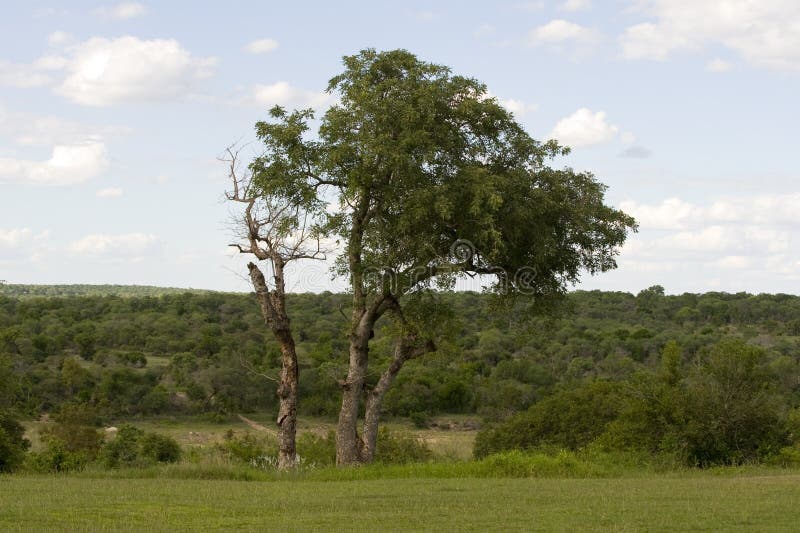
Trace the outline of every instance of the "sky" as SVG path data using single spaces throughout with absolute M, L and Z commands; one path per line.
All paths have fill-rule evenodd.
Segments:
M 231 208 L 224 200 L 226 169 L 217 159 L 229 144 L 255 141 L 253 126 L 275 104 L 324 110 L 333 98 L 324 92 L 328 79 L 341 71 L 341 58 L 365 48 L 410 50 L 424 60 L 451 67 L 455 73 L 479 78 L 536 139 L 557 139 L 574 151 L 556 164 L 591 171 L 608 187 L 607 202 L 635 216 L 641 228 L 620 251 L 618 270 L 584 278 L 575 288 L 636 292 L 659 283 L 670 293 L 718 291 L 798 294 L 800 278 L 800 169 L 797 128 L 800 121 L 800 2 L 792 0 L 547 0 L 496 2 L 188 2 L 16 2 L 2 0 L 0 23 L 0 279 L 12 283 L 115 283 L 247 291 L 246 260 L 227 246 L 232 241 Z M 300 264 L 288 279 L 291 291 L 342 290 L 344 280 L 333 280 L 325 264 Z

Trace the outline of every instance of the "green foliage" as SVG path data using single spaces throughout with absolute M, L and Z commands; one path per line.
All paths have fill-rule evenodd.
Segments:
M 321 436 L 315 433 L 307 432 L 300 435 L 297 439 L 297 452 L 301 459 L 302 464 L 315 467 L 335 465 L 335 448 L 336 444 L 334 431 L 329 431 L 325 436 Z
M 171 463 L 179 461 L 181 457 L 181 448 L 175 440 L 167 436 L 155 433 L 148 433 L 134 426 L 126 424 L 119 428 L 115 437 L 104 445 L 101 454 L 101 459 L 106 468 L 133 467 L 142 467 L 156 463 Z
M 404 432 L 392 431 L 385 427 L 381 427 L 378 432 L 376 446 L 375 461 L 379 463 L 388 464 L 401 464 L 422 462 L 429 461 L 433 456 L 432 451 L 422 439 Z
M 277 456 L 278 444 L 276 439 L 271 436 L 261 436 L 249 433 L 239 435 L 229 432 L 225 437 L 223 442 L 217 445 L 224 455 L 234 460 L 248 464 L 250 464 L 262 458 Z
M 64 442 L 58 439 L 52 438 L 47 440 L 44 449 L 37 452 L 33 452 L 27 457 L 26 468 L 34 472 L 43 473 L 56 473 L 71 472 L 81 470 L 90 462 L 90 456 L 84 451 L 76 451 L 70 450 Z
M 0 408 L 0 473 L 13 471 L 19 467 L 24 461 L 26 451 L 30 446 L 30 442 L 24 438 L 24 428 L 11 414 Z
M 617 417 L 621 406 L 620 388 L 617 384 L 599 381 L 590 383 L 575 389 L 561 391 L 535 404 L 526 411 L 512 417 L 506 421 L 481 431 L 476 438 L 474 450 L 475 457 L 482 457 L 505 450 L 538 448 L 544 446 L 554 446 L 575 450 L 592 442 L 605 431 L 607 425 Z
M 41 432 L 42 439 L 46 442 L 54 442 L 54 453 L 59 453 L 62 448 L 67 452 L 85 455 L 89 459 L 93 459 L 99 451 L 103 441 L 103 434 L 96 428 L 99 424 L 97 411 L 94 407 L 81 403 L 66 403 L 61 406 L 58 412 L 53 417 L 53 422 Z

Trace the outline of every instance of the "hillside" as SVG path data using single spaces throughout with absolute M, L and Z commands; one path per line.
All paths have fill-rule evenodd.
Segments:
M 265 328 L 256 303 L 250 295 L 138 287 L 75 286 L 71 288 L 37 287 L 20 296 L 0 295 L 0 355 L 14 380 L 13 404 L 32 416 L 55 409 L 64 402 L 78 399 L 95 404 L 106 417 L 192 412 L 235 412 L 274 408 L 274 383 L 258 374 L 277 375 L 279 350 Z M 491 419 L 502 419 L 557 391 L 596 379 L 625 380 L 639 372 L 658 368 L 662 347 L 670 340 L 680 344 L 687 369 L 720 340 L 733 336 L 765 350 L 766 363 L 794 404 L 800 392 L 800 297 L 788 295 L 761 295 L 714 293 L 667 296 L 657 287 L 635 295 L 615 292 L 576 292 L 569 295 L 558 319 L 529 317 L 523 306 L 510 312 L 494 306 L 489 296 L 472 293 L 445 294 L 440 297 L 453 308 L 455 319 L 437 354 L 408 364 L 385 401 L 388 413 L 400 416 L 426 416 L 442 413 L 476 413 Z M 298 342 L 301 365 L 301 411 L 308 415 L 333 416 L 338 411 L 338 380 L 345 372 L 347 295 L 325 294 L 292 295 L 289 304 Z M 369 379 L 376 380 L 392 341 L 379 329 L 373 347 L 377 358 Z M 106 291 L 114 294 L 32 298 L 32 293 L 57 294 L 61 291 Z M 154 293 L 143 296 L 134 293 L 139 290 Z

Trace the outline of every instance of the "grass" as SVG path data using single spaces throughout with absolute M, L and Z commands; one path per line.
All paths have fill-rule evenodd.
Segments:
M 344 481 L 285 480 L 278 482 L 248 482 L 223 480 L 107 479 L 71 477 L 42 477 L 8 476 L 0 478 L 0 531 L 148 530 L 157 531 L 198 531 L 219 529 L 300 531 L 335 530 L 586 531 L 604 530 L 625 531 L 793 531 L 800 522 L 800 474 L 725 476 L 703 474 L 602 479 L 447 479 L 423 478 Z

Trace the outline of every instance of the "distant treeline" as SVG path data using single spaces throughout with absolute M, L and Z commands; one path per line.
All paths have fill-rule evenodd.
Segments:
M 92 296 L 109 296 L 132 297 L 159 296 L 167 294 L 173 294 L 192 293 L 199 294 L 212 292 L 206 290 L 133 285 L 96 285 L 80 284 L 56 285 L 11 284 L 0 282 L 0 296 L 6 296 L 16 298 L 47 297 Z
M 437 354 L 409 363 L 385 401 L 389 414 L 423 419 L 441 413 L 477 413 L 491 420 L 501 420 L 562 389 L 597 379 L 623 381 L 643 370 L 658 368 L 663 347 L 671 340 L 680 346 L 682 361 L 687 363 L 725 338 L 737 338 L 764 351 L 769 364 L 779 369 L 794 403 L 799 391 L 798 359 L 800 352 L 800 296 L 711 293 L 668 296 L 657 286 L 635 295 L 618 292 L 576 292 L 569 295 L 559 318 L 526 319 L 494 305 L 490 296 L 473 293 L 455 293 L 442 295 L 456 316 L 450 341 L 443 341 Z M 110 418 L 173 412 L 234 412 L 275 407 L 274 382 L 264 377 L 277 375 L 280 351 L 265 327 L 252 295 L 184 292 L 152 296 L 121 297 L 117 295 L 50 298 L 21 298 L 0 296 L 0 352 L 13 377 L 13 390 L 7 393 L 16 408 L 32 416 L 77 398 L 95 405 Z M 289 303 L 301 361 L 301 411 L 306 414 L 333 415 L 338 411 L 338 383 L 347 365 L 346 320 L 349 298 L 345 294 L 292 294 Z M 374 348 L 379 357 L 371 372 L 374 381 L 382 370 L 380 357 L 389 357 L 392 338 L 377 330 Z

